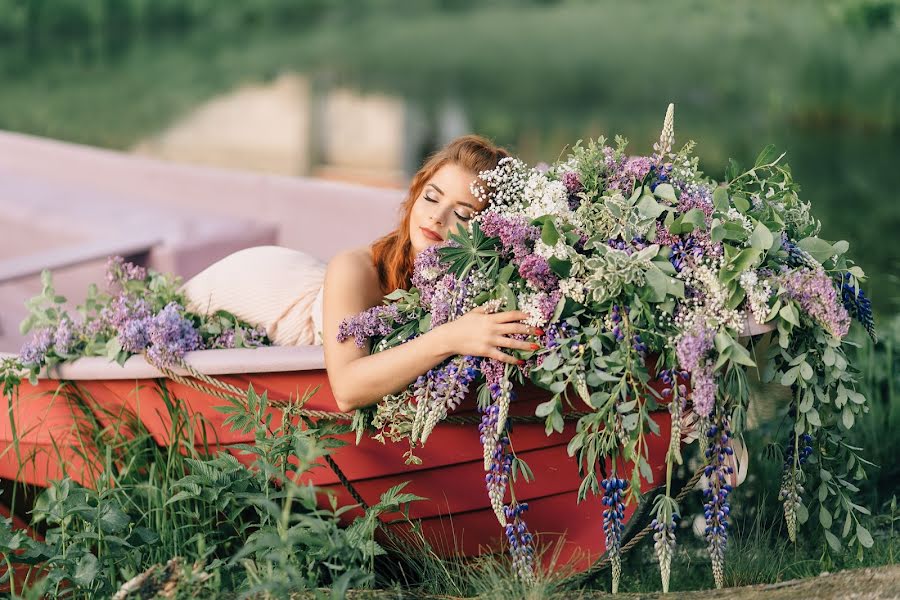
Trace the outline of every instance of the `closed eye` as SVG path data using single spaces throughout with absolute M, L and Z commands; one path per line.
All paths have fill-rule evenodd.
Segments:
M 462 221 L 466 222 L 472 219 L 472 215 L 463 215 L 458 212 L 454 211 L 455 216 Z M 424 194 L 424 199 L 429 202 L 433 203 L 437 203 L 440 201 L 432 197 L 427 194 Z

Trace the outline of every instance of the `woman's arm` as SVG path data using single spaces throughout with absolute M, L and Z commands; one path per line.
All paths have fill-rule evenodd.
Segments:
M 349 411 L 376 403 L 386 395 L 398 392 L 406 387 L 419 376 L 448 358 L 457 354 L 492 357 L 509 363 L 516 363 L 515 358 L 499 350 L 498 346 L 527 350 L 536 349 L 536 345 L 506 337 L 514 333 L 532 334 L 534 329 L 518 322 L 528 317 L 520 311 L 489 314 L 477 309 L 450 323 L 438 327 L 429 332 L 399 346 L 371 355 L 368 342 L 363 348 L 358 348 L 353 340 L 337 342 L 338 327 L 342 320 L 381 303 L 382 297 L 377 275 L 367 249 L 347 252 L 337 256 L 329 264 L 325 279 L 323 329 L 326 366 L 332 390 L 340 410 Z

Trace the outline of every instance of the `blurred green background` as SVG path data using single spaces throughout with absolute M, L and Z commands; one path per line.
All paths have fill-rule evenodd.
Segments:
M 506 145 L 529 161 L 552 161 L 575 139 L 620 133 L 632 140 L 631 151 L 645 154 L 658 132 L 667 103 L 676 102 L 677 140 L 695 139 L 706 173 L 720 178 L 729 156 L 747 164 L 767 142 L 788 151 L 788 159 L 829 240 L 848 239 L 852 255 L 870 276 L 867 286 L 877 312 L 886 317 L 900 310 L 898 231 L 900 227 L 900 8 L 898 0 L 753 0 L 611 1 L 562 0 L 478 2 L 474 0 L 238 0 L 0 0 L 0 128 L 123 150 L 160 131 L 194 107 L 243 83 L 267 81 L 287 71 L 367 92 L 375 91 L 414 101 L 427 115 L 450 102 L 462 109 L 471 128 Z M 418 149 L 420 159 L 439 141 Z

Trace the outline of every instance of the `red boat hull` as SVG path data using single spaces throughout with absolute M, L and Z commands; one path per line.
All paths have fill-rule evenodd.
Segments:
M 85 435 L 85 424 L 92 417 L 108 428 L 126 436 L 139 421 L 160 445 L 171 444 L 172 418 L 160 389 L 164 385 L 171 398 L 179 398 L 190 419 L 195 446 L 225 449 L 244 462 L 251 460 L 233 446 L 253 442 L 253 435 L 233 431 L 224 423 L 226 415 L 214 409 L 224 401 L 173 381 L 148 379 L 60 382 L 42 379 L 36 387 L 23 383 L 18 401 L 7 414 L 13 415 L 19 436 L 18 455 L 30 458 L 22 467 L 12 449 L 11 420 L 0 418 L 0 443 L 5 448 L 0 463 L 0 476 L 42 486 L 66 473 L 88 486 L 98 470 Z M 368 505 L 377 503 L 381 494 L 392 486 L 408 481 L 407 491 L 429 499 L 412 503 L 409 517 L 421 520 L 421 533 L 439 555 L 474 555 L 502 550 L 502 529 L 493 513 L 485 491 L 482 453 L 477 425 L 441 423 L 417 454 L 423 461 L 421 465 L 405 465 L 403 455 L 409 444 L 380 443 L 365 437 L 357 446 L 353 435 L 342 436 L 348 445 L 334 451 L 332 457 Z M 547 565 L 553 557 L 556 565 L 583 571 L 605 552 L 600 498 L 590 496 L 580 504 L 576 500 L 581 478 L 574 460 L 567 455 L 566 446 L 574 431 L 575 421 L 567 421 L 564 433 L 546 436 L 543 423 L 516 423 L 511 436 L 514 452 L 530 466 L 535 476 L 533 482 L 516 481 L 516 499 L 530 503 L 526 518 L 530 530 L 536 534 Z M 271 401 L 297 399 L 308 389 L 320 386 L 305 407 L 333 412 L 337 408 L 323 369 L 291 372 L 223 376 L 219 378 L 243 389 L 252 384 L 257 393 L 267 392 Z M 670 428 L 668 411 L 653 413 L 661 435 L 648 434 L 648 459 L 655 483 L 642 483 L 644 492 L 663 481 Z M 340 505 L 356 504 L 335 473 L 325 465 L 302 474 L 301 479 L 334 492 Z M 526 388 L 511 407 L 510 414 L 533 416 L 536 404 L 546 399 L 544 392 Z M 455 414 L 476 414 L 474 401 L 470 398 Z M 389 514 L 390 527 L 398 534 L 409 528 L 407 523 L 395 523 Z M 626 507 L 625 522 L 631 519 L 635 504 Z M 361 512 L 355 509 L 344 516 L 348 520 Z M 77 394 L 60 394 L 60 388 L 72 392 L 77 385 Z

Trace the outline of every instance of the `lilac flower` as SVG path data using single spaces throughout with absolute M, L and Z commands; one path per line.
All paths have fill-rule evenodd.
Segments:
M 535 582 L 534 561 L 534 550 L 533 539 L 522 516 L 528 509 L 528 503 L 513 503 L 505 509 L 505 516 L 512 521 L 506 524 L 505 531 L 509 545 L 509 551 L 512 558 L 512 568 L 518 579 L 526 583 L 531 583 Z
M 541 318 L 541 322 L 546 323 L 551 319 L 562 296 L 562 293 L 558 288 L 548 293 L 541 294 L 538 303 L 538 311 Z
M 172 301 L 150 321 L 147 330 L 150 342 L 150 346 L 147 355 L 151 363 L 162 366 L 171 366 L 184 357 L 185 353 L 199 349 L 201 345 L 201 337 L 190 321 L 182 316 L 183 307 Z
M 519 274 L 537 289 L 542 290 L 551 290 L 558 284 L 558 278 L 551 268 L 548 261 L 544 258 L 535 254 L 530 254 L 519 262 Z
M 487 236 L 499 238 L 504 249 L 512 255 L 514 259 L 522 260 L 532 253 L 528 243 L 537 240 L 540 236 L 540 231 L 537 227 L 530 225 L 525 218 L 514 218 L 502 216 L 492 211 L 487 211 L 481 214 L 481 229 Z
M 399 316 L 399 307 L 395 304 L 375 306 L 357 315 L 346 318 L 340 323 L 337 338 L 338 342 L 343 342 L 352 337 L 356 343 L 357 347 L 362 348 L 370 337 L 385 336 L 391 333 Z
M 54 332 L 50 327 L 35 331 L 30 340 L 24 344 L 19 353 L 19 357 L 24 366 L 38 366 L 42 365 L 53 342 Z
M 152 320 L 150 317 L 138 317 L 125 321 L 118 331 L 118 338 L 123 350 L 132 353 L 139 353 L 145 350 L 150 343 L 149 330 L 150 324 Z
M 727 484 L 727 476 L 734 472 L 732 467 L 726 465 L 726 456 L 733 454 L 727 420 L 724 416 L 719 415 L 715 424 L 711 425 L 706 434 L 710 442 L 705 452 L 707 463 L 704 473 L 710 485 L 704 490 L 705 501 L 704 506 L 704 514 L 706 521 L 705 533 L 717 589 L 724 586 L 724 556 L 728 535 L 730 507 L 727 498 L 732 489 L 731 485 Z
M 63 316 L 54 334 L 54 348 L 57 354 L 62 356 L 70 354 L 78 340 L 78 327 L 68 318 Z
M 567 191 L 571 194 L 575 194 L 583 190 L 583 186 L 577 174 L 573 171 L 568 171 L 563 174 L 562 181 Z
M 142 280 L 146 278 L 147 274 L 144 268 L 125 261 L 122 256 L 115 256 L 108 259 L 106 265 L 106 278 L 108 286 L 112 287 L 117 284 L 121 285 L 128 281 L 135 280 Z
M 839 301 L 835 287 L 830 277 L 821 269 L 798 268 L 789 270 L 776 278 L 779 284 L 785 289 L 787 297 L 798 302 L 805 312 L 835 337 L 842 338 L 849 332 L 850 317 L 847 311 Z
M 209 348 L 214 349 L 230 349 L 235 347 L 236 336 L 235 338 L 236 330 L 234 329 L 230 329 L 223 332 L 211 340 L 209 344 Z
M 611 477 L 601 480 L 601 486 L 604 490 L 602 504 L 606 507 L 603 511 L 603 528 L 605 535 L 606 550 L 610 558 L 612 570 L 612 593 L 617 593 L 621 572 L 621 540 L 623 529 L 624 512 L 625 506 L 624 501 L 624 493 L 628 486 L 628 482 L 623 478 Z
M 704 361 L 708 353 L 712 350 L 715 333 L 711 328 L 699 325 L 692 330 L 683 334 L 678 340 L 676 344 L 676 354 L 681 369 L 692 372 L 698 370 Z
M 715 399 L 717 388 L 713 371 L 711 365 L 707 364 L 700 368 L 691 372 L 691 378 L 692 392 L 691 396 L 694 412 L 701 417 L 708 417 L 712 412 L 715 406 Z

